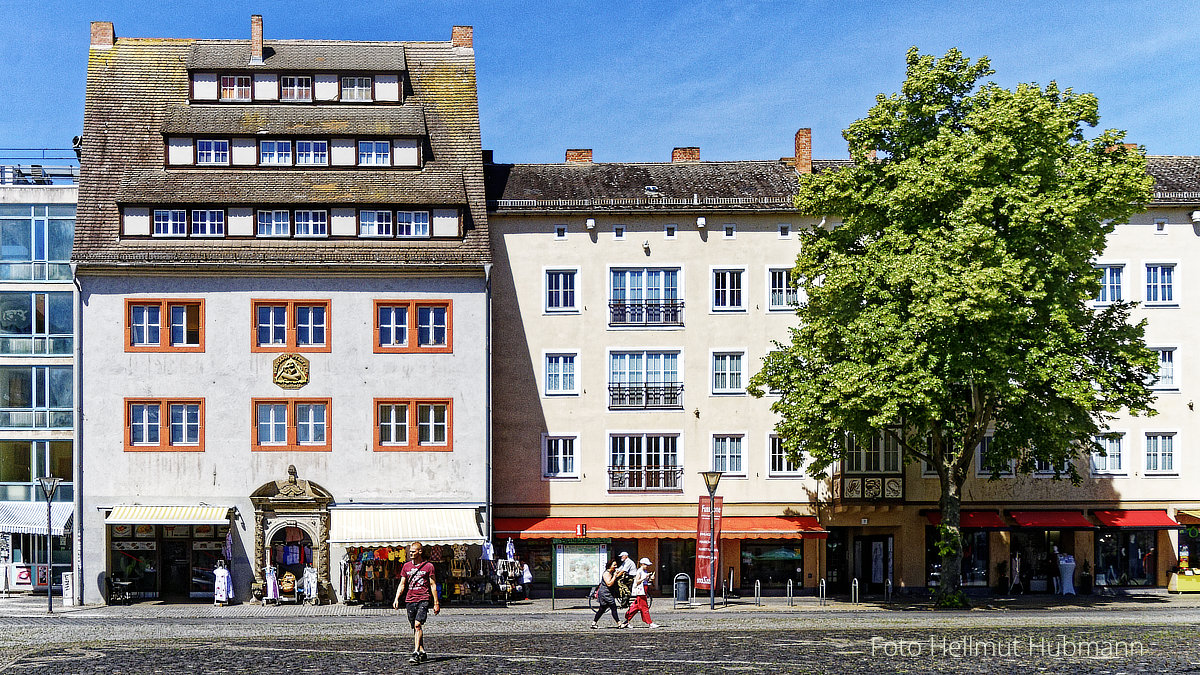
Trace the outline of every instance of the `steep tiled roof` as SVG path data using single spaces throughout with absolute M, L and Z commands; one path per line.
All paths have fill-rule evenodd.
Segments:
M 1200 157 L 1194 156 L 1147 156 L 1148 171 L 1155 179 L 1155 189 L 1154 203 L 1162 205 L 1174 204 L 1189 205 L 1200 204 Z
M 374 42 L 289 40 L 264 42 L 262 65 L 249 66 L 251 46 L 247 41 L 211 41 L 196 42 L 186 57 L 186 68 L 193 70 L 284 70 L 313 72 L 328 71 L 337 72 L 360 71 L 394 72 L 406 70 L 405 42 Z
M 120 38 L 111 49 L 91 49 L 89 55 L 79 199 L 73 259 L 86 269 L 88 265 L 185 263 L 208 264 L 253 260 L 262 265 L 311 262 L 359 264 L 476 265 L 490 261 L 473 50 L 453 47 L 449 42 L 363 43 L 304 42 L 270 43 L 291 60 L 277 62 L 276 68 L 302 67 L 311 71 L 361 69 L 405 70 L 409 94 L 404 105 L 352 106 L 332 112 L 332 106 L 240 105 L 223 108 L 211 104 L 189 105 L 189 63 L 215 68 L 226 62 L 232 69 L 248 50 L 248 42 Z M 331 240 L 272 242 L 268 245 L 246 240 L 122 240 L 119 235 L 119 203 L 151 203 L 159 199 L 177 203 L 384 203 L 459 206 L 465 209 L 465 239 L 458 241 L 401 242 L 397 241 Z M 164 168 L 164 130 L 180 129 L 184 119 L 237 133 L 263 128 L 266 133 L 301 134 L 300 127 L 345 124 L 341 134 L 407 133 L 422 126 L 429 139 L 422 170 L 301 170 Z M 255 120 L 253 110 L 270 121 Z
M 422 107 L 416 104 L 396 105 L 305 105 L 275 106 L 266 111 L 262 105 L 193 104 L 170 107 L 166 112 L 162 132 L 170 134 L 265 134 L 320 135 L 343 134 L 424 136 L 426 129 Z

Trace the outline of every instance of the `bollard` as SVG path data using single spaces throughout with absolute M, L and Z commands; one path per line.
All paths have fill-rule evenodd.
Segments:
M 892 598 L 893 584 L 890 578 L 885 581 L 884 598 L 885 602 L 890 602 Z
M 826 580 L 823 578 L 819 580 L 818 590 L 819 602 L 819 606 L 823 606 L 827 605 Z
M 787 605 L 788 607 L 794 606 L 794 585 L 792 579 L 788 579 L 786 587 Z
M 762 606 L 761 595 L 761 581 L 756 579 L 754 588 L 755 604 L 757 606 Z
M 722 601 L 723 607 L 728 607 L 728 600 L 730 589 L 727 581 L 723 581 L 722 586 Z
M 857 578 L 853 578 L 851 586 L 851 604 L 860 604 L 859 599 L 859 583 Z

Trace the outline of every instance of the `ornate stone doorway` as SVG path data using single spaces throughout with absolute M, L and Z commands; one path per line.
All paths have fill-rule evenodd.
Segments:
M 300 529 L 312 543 L 313 561 L 319 580 L 321 602 L 327 601 L 333 597 L 330 572 L 329 539 L 330 516 L 328 508 L 333 499 L 332 495 L 316 483 L 298 479 L 296 467 L 288 466 L 288 478 L 264 484 L 250 496 L 255 518 L 253 568 L 255 579 L 253 590 L 256 599 L 262 599 L 265 567 L 268 563 L 270 541 L 286 528 L 291 527 Z

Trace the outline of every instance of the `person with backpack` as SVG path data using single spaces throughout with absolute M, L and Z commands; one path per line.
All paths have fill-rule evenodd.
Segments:
M 613 594 L 619 573 L 617 560 L 611 560 L 603 572 L 600 580 L 594 591 L 599 606 L 595 614 L 591 628 L 595 629 L 599 627 L 598 622 L 606 610 L 609 610 L 617 627 L 623 627 L 618 616 L 617 601 Z
M 408 619 L 414 631 L 414 647 L 409 662 L 415 665 L 426 661 L 428 657 L 423 644 L 423 630 L 431 604 L 435 615 L 440 614 L 440 606 L 434 568 L 431 563 L 423 559 L 423 548 L 421 542 L 413 542 L 409 548 L 409 560 L 402 566 L 400 579 L 393 605 L 394 609 L 399 609 L 401 598 L 405 598 Z

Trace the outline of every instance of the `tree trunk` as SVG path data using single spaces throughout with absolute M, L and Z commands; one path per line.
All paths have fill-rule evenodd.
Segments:
M 938 528 L 939 536 L 938 547 L 941 559 L 941 567 L 939 584 L 935 596 L 935 604 L 940 607 L 952 607 L 965 606 L 965 602 L 961 594 L 961 573 L 963 554 L 960 520 L 961 486 L 950 475 L 942 477 L 942 492 L 940 500 L 941 520 Z

